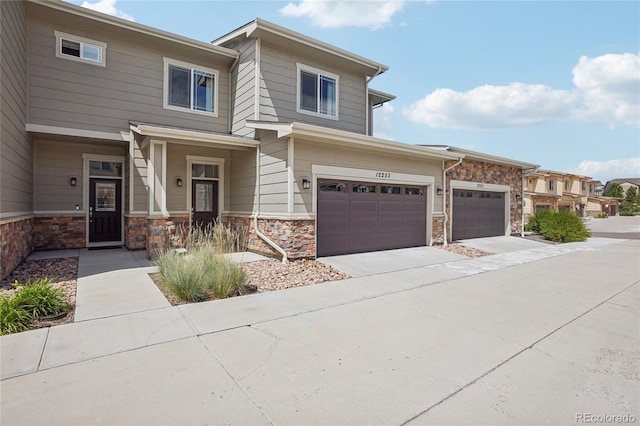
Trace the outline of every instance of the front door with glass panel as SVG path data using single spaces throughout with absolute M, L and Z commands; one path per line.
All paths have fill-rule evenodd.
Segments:
M 218 181 L 208 180 L 200 180 L 192 179 L 192 223 L 197 226 L 204 226 L 215 221 L 218 216 Z
M 89 161 L 89 217 L 88 236 L 89 243 L 112 243 L 117 244 L 122 242 L 122 162 L 102 161 Z

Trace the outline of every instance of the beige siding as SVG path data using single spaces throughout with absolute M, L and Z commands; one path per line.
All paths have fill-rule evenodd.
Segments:
M 229 60 L 191 48 L 174 44 L 82 18 L 47 9 L 44 13 L 39 6 L 30 5 L 29 46 L 29 78 L 30 86 L 28 122 L 36 124 L 110 132 L 128 130 L 129 120 L 213 131 L 226 132 L 228 127 L 228 74 Z M 219 70 L 218 93 L 218 117 L 163 109 L 164 56 L 169 58 Z M 54 31 L 60 31 L 106 43 L 106 68 L 56 57 Z
M 83 197 L 83 153 L 90 154 L 126 156 L 128 147 L 123 143 L 96 144 L 55 141 L 43 139 L 35 141 L 35 165 L 36 169 L 34 191 L 34 211 L 74 211 L 77 204 L 81 211 L 86 208 Z M 69 176 L 76 176 L 79 180 L 75 188 L 69 185 Z
M 312 165 L 327 165 L 379 171 L 403 173 L 430 176 L 434 177 L 436 187 L 442 185 L 442 162 L 438 160 L 421 160 L 406 156 L 396 156 L 387 154 L 371 153 L 310 142 L 307 142 L 297 139 L 294 148 L 295 155 L 294 186 L 294 204 L 295 212 L 303 213 L 312 213 L 312 198 L 313 190 L 301 190 L 302 177 L 312 178 Z M 434 203 L 434 212 L 442 211 L 442 197 L 435 196 Z
M 287 184 L 288 180 L 287 167 L 288 148 L 286 139 L 277 139 L 273 133 L 265 136 L 261 139 L 260 172 L 260 206 L 261 212 L 287 212 L 288 208 L 288 197 Z
M 176 212 L 189 211 L 190 207 L 187 202 L 188 181 L 191 171 L 187 169 L 187 155 L 220 159 L 224 159 L 224 201 L 222 209 L 226 209 L 229 204 L 230 196 L 230 175 L 229 171 L 230 155 L 229 151 L 220 149 L 169 143 L 167 146 L 167 177 L 166 181 L 167 185 L 166 191 L 167 197 L 167 210 L 170 212 Z M 183 186 L 179 188 L 176 184 L 176 177 L 181 177 L 183 180 Z
M 23 3 L 14 1 L 0 1 L 0 41 L 1 45 L 0 72 L 0 101 L 1 105 L 0 130 L 1 153 L 0 158 L 0 190 L 2 194 L 1 213 L 31 212 L 33 208 L 32 204 L 33 176 L 33 146 L 25 130 L 25 124 L 27 104 L 27 76 L 25 13 Z
M 255 97 L 256 41 L 251 39 L 237 46 L 231 46 L 231 48 L 236 49 L 240 52 L 240 58 L 237 66 L 232 75 L 232 106 L 233 120 L 232 129 L 233 133 L 242 136 L 246 136 L 253 135 L 255 130 L 245 127 L 246 120 L 251 120 L 255 119 Z
M 254 149 L 245 151 L 232 151 L 229 168 L 230 174 L 230 204 L 228 210 L 234 212 L 250 213 L 255 210 L 256 198 L 256 152 Z
M 260 66 L 261 76 L 260 99 L 260 120 L 285 122 L 298 121 L 362 134 L 366 133 L 365 121 L 366 117 L 365 80 L 364 76 L 326 62 L 321 62 L 312 57 L 303 56 L 263 42 L 260 51 Z M 339 120 L 313 116 L 296 112 L 297 98 L 297 63 L 316 68 L 339 76 Z

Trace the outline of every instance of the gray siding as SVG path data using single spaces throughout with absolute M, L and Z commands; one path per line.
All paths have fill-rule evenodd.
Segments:
M 296 183 L 294 187 L 294 211 L 300 213 L 312 213 L 312 190 L 300 190 L 302 176 L 312 178 L 312 165 L 326 165 L 371 170 L 433 176 L 435 181 L 435 186 L 442 186 L 442 162 L 438 160 L 420 160 L 411 157 L 376 153 L 333 146 L 329 149 L 324 145 L 306 141 L 297 138 L 294 147 L 295 159 L 294 178 Z M 435 196 L 434 205 L 434 212 L 442 211 L 442 196 Z
M 35 166 L 34 211 L 74 211 L 77 204 L 80 210 L 85 210 L 83 195 L 83 153 L 90 154 L 126 156 L 127 150 L 125 143 L 97 144 L 78 143 L 41 139 L 35 141 Z M 76 176 L 79 180 L 75 187 L 69 186 L 69 176 Z
M 29 123 L 108 132 L 117 132 L 128 129 L 129 120 L 219 132 L 226 132 L 228 127 L 228 74 L 229 60 L 197 49 L 176 45 L 172 43 L 48 9 L 44 12 L 36 5 L 29 6 L 29 79 L 30 87 L 28 119 Z M 164 68 L 163 59 L 165 57 L 219 70 L 218 93 L 218 117 L 163 109 L 163 88 Z M 106 43 L 106 68 L 56 57 L 54 31 L 60 31 Z
M 12 1 L 0 1 L 0 41 L 1 45 L 0 72 L 0 101 L 1 105 L 0 130 L 1 153 L 0 157 L 0 176 L 2 199 L 0 213 L 32 212 L 33 170 L 33 146 L 25 130 L 27 103 L 27 77 L 25 9 L 22 2 Z
M 260 120 L 287 122 L 296 121 L 363 134 L 366 132 L 366 113 L 365 80 L 364 75 L 355 73 L 327 62 L 321 62 L 311 57 L 300 55 L 263 42 L 260 51 L 260 66 L 261 76 L 260 99 Z M 296 112 L 297 98 L 297 63 L 316 68 L 339 76 L 339 120 L 313 116 Z
M 287 164 L 288 148 L 286 139 L 277 139 L 274 133 L 270 133 L 261 138 L 260 173 L 260 208 L 262 213 L 275 212 L 279 213 L 286 212 L 288 208 L 287 173 Z
M 230 189 L 231 197 L 229 211 L 233 212 L 252 213 L 256 202 L 256 154 L 255 150 L 248 150 L 246 151 L 232 151 L 230 163 Z
M 245 127 L 246 120 L 251 120 L 255 119 L 255 76 L 256 62 L 255 58 L 257 41 L 250 39 L 244 43 L 230 48 L 237 49 L 240 53 L 240 58 L 237 66 L 233 73 L 232 80 L 232 109 L 233 119 L 232 130 L 234 134 L 241 136 L 252 136 L 255 130 Z

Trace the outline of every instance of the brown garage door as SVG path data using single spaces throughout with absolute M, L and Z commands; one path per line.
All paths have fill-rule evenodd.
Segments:
M 505 193 L 462 190 L 453 190 L 452 240 L 456 240 L 505 235 Z
M 317 235 L 317 256 L 325 256 L 419 246 L 426 245 L 426 192 L 425 187 L 325 179 L 318 180 L 316 229 Z

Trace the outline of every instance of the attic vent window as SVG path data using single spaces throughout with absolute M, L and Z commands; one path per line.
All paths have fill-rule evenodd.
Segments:
M 300 113 L 322 116 L 327 118 L 338 119 L 338 77 L 339 76 L 297 63 L 298 73 L 298 100 L 297 111 Z
M 56 41 L 56 56 L 62 58 L 83 62 L 95 65 L 106 66 L 105 53 L 107 45 L 105 43 L 55 31 Z

